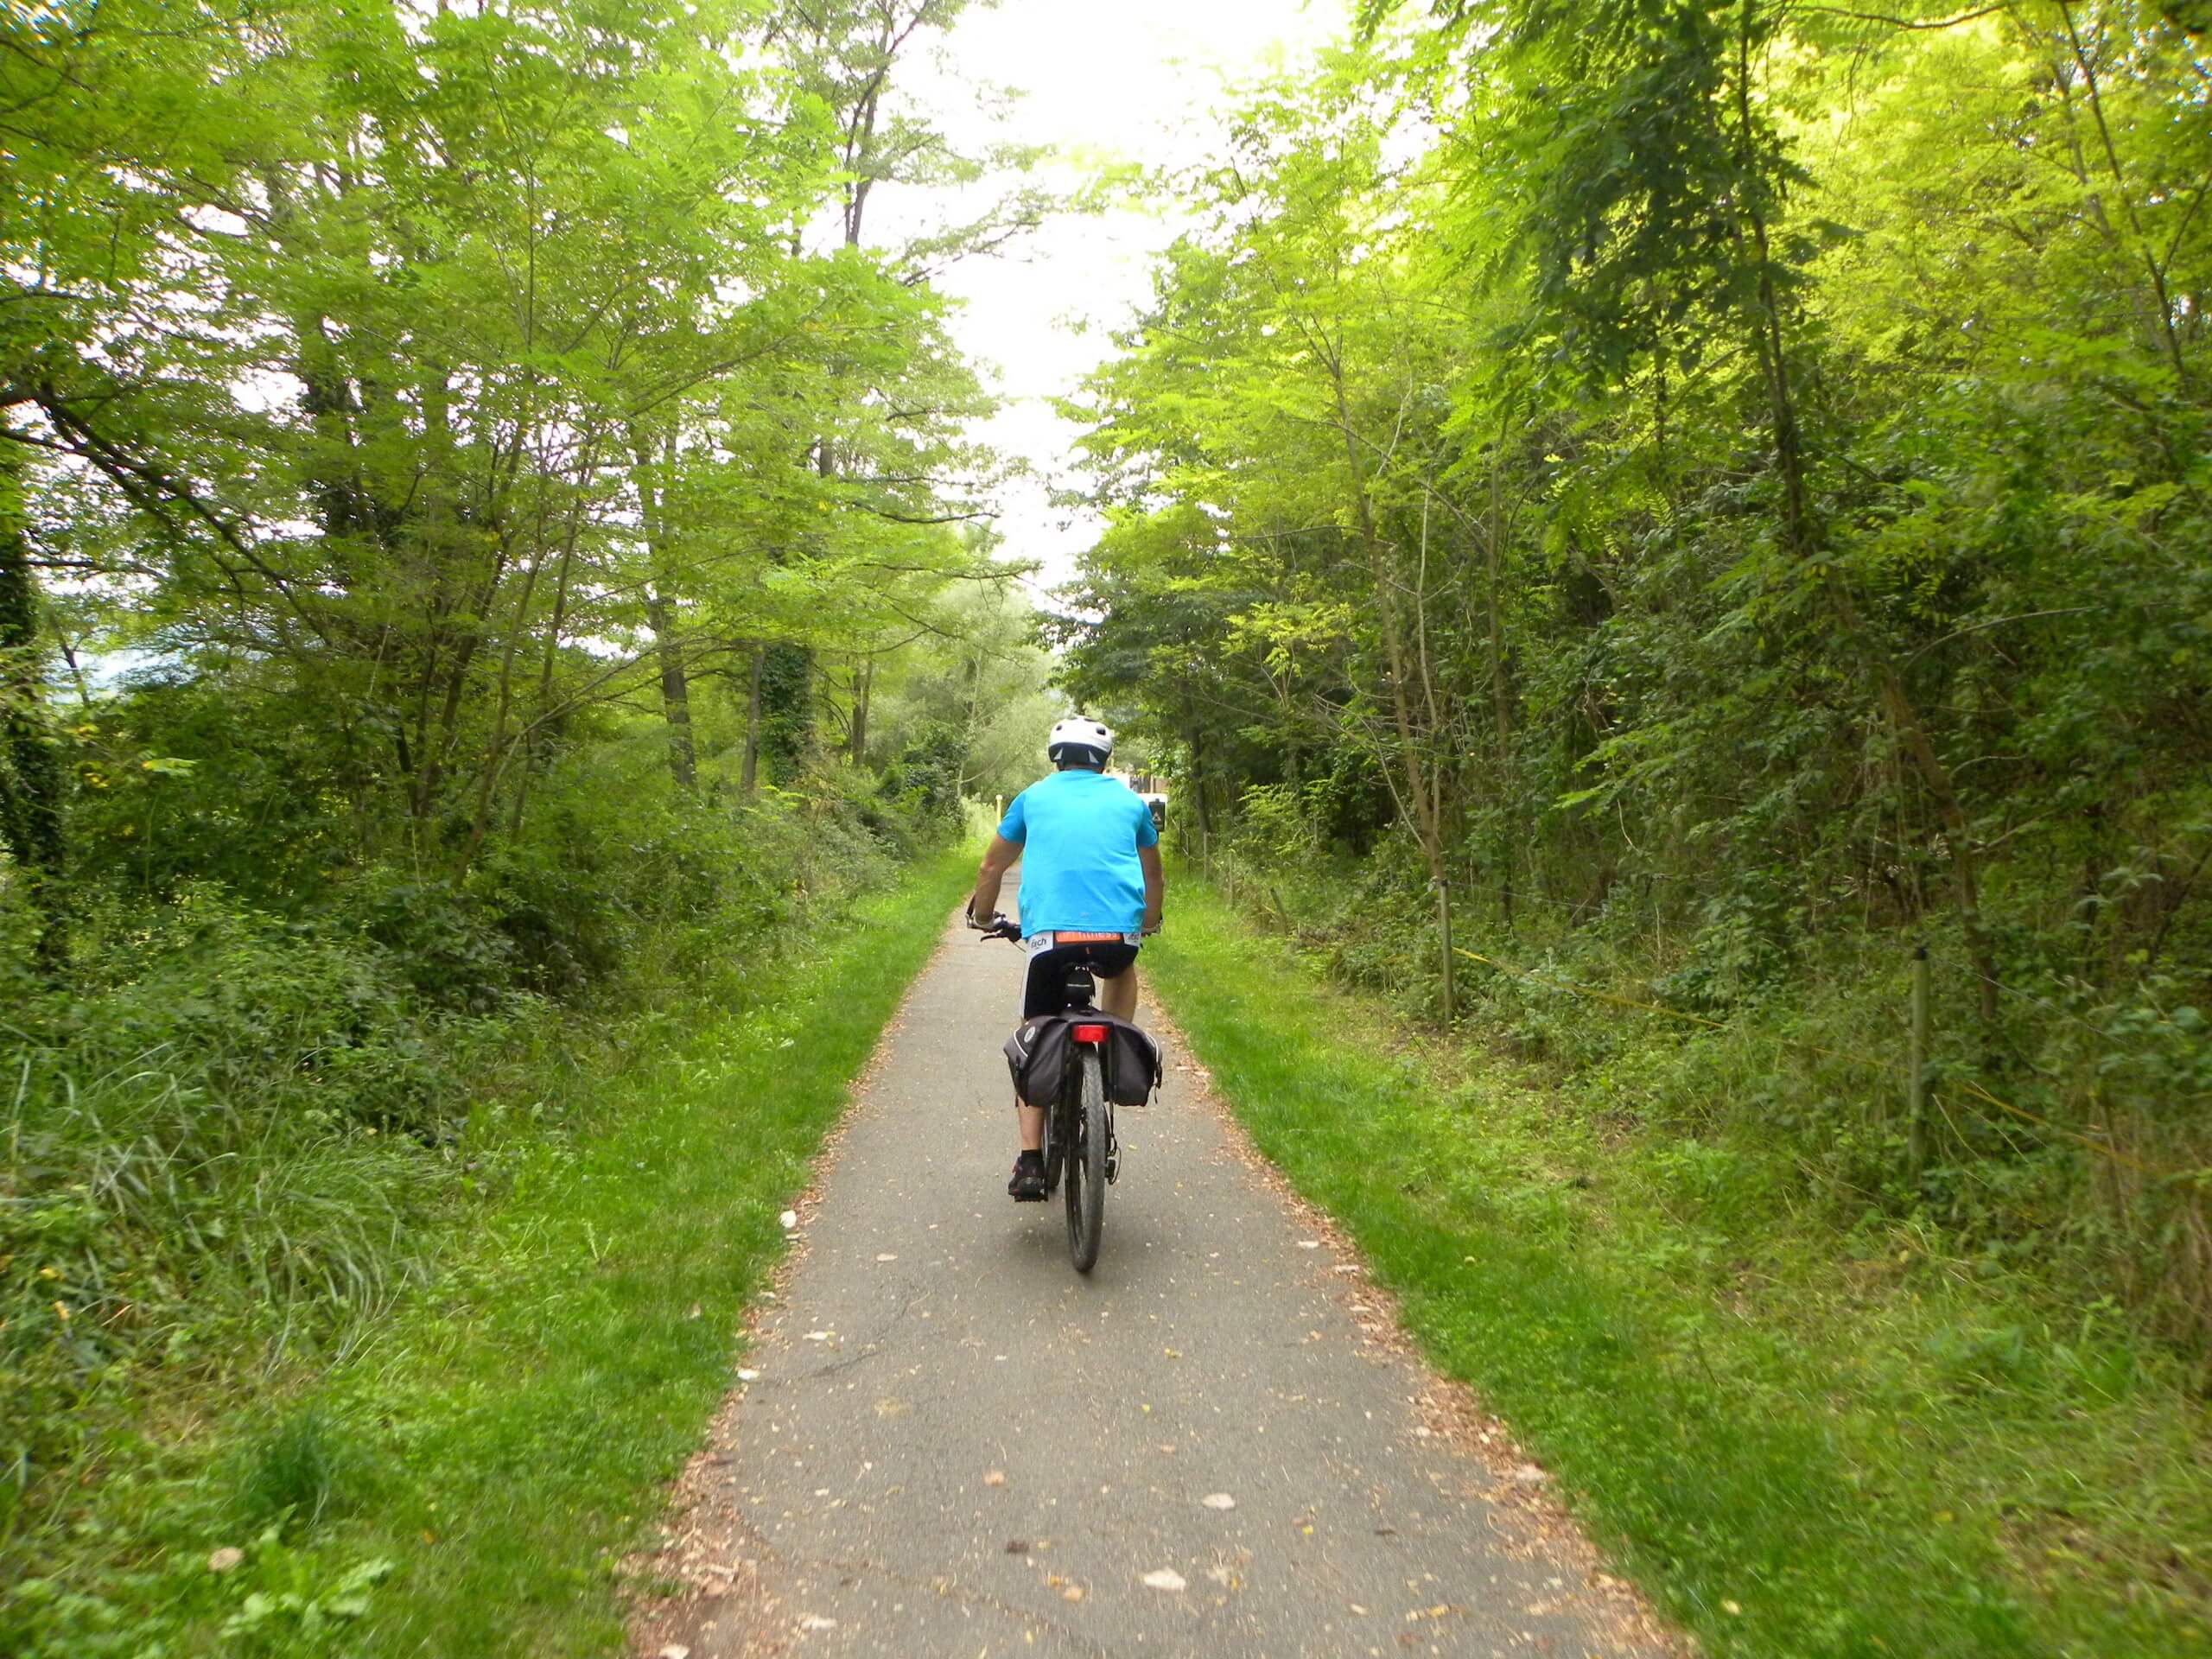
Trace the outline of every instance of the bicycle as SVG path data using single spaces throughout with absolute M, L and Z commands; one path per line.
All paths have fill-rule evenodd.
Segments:
M 1045 1109 L 1044 1156 L 1046 1200 L 1050 1200 L 1065 1174 L 1065 1203 L 1068 1241 L 1072 1264 L 1079 1273 L 1089 1273 L 1096 1262 L 1102 1243 L 1105 1187 L 1118 1181 L 1120 1150 L 1114 1127 L 1113 1107 L 1104 1090 L 1105 1049 L 1110 1036 L 1107 1024 L 1085 1024 L 1079 1016 L 1096 1010 L 1095 982 L 1088 968 L 1078 963 L 1069 964 L 1062 994 L 1062 1012 L 1071 1018 L 1071 1052 L 1076 1063 L 1065 1070 L 1059 1098 Z M 1000 918 L 982 930 L 983 937 L 1020 944 L 1019 925 Z

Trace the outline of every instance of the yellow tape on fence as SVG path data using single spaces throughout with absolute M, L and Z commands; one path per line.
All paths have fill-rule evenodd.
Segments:
M 1951 1079 L 1967 1094 L 2009 1114 L 2071 1140 L 2101 1156 L 2155 1179 L 2173 1179 L 2192 1178 L 2202 1172 L 2176 1170 L 2152 1165 L 2102 1141 L 1995 1096 L 1970 1078 L 1956 1077 Z

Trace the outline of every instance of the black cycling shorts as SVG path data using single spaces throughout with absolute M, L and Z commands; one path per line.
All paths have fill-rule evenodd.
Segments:
M 1052 947 L 1030 956 L 1024 992 L 1023 1019 L 1064 1010 L 1069 971 L 1078 965 L 1089 968 L 1096 978 L 1114 978 L 1128 970 L 1137 958 L 1139 947 L 1120 940 L 1084 942 Z

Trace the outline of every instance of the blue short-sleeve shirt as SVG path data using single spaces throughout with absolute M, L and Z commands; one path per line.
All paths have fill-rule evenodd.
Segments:
M 1118 779 L 1077 767 L 1051 774 L 1014 797 L 998 827 L 998 835 L 1024 847 L 1018 904 L 1024 938 L 1048 929 L 1137 933 L 1143 924 L 1144 882 L 1137 849 L 1156 844 L 1158 834 L 1148 808 L 1138 795 Z

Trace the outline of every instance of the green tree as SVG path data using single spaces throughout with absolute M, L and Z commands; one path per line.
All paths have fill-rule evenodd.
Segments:
M 1769 995 L 1894 929 L 1956 956 L 1977 1065 L 2037 1078 L 2046 1122 L 2101 1124 L 2114 1106 L 2069 1045 L 1999 984 L 2079 1008 L 2191 998 L 2212 944 L 2205 895 L 2203 330 L 2206 162 L 2197 45 L 2153 6 L 1830 9 L 1743 0 L 1371 6 L 1357 50 L 1245 91 L 1216 165 L 1162 182 L 1200 221 L 1160 262 L 1154 302 L 1080 402 L 1107 525 L 1058 625 L 1077 695 L 1122 711 L 1178 770 L 1196 838 L 1269 867 L 1341 858 L 1319 892 L 1361 895 L 1354 931 L 1433 915 L 1431 887 L 1487 894 L 1502 925 L 1589 919 L 1571 949 L 1642 934 L 1669 994 L 1718 1007 Z M 2122 1112 L 2128 1136 L 2196 1158 L 2212 1101 L 2177 1110 L 2145 1088 Z M 2165 1251 L 2156 1297 L 2201 1339 L 2212 1281 Z M 1974 1106 L 1949 1131 L 1958 1159 L 2016 1155 L 2018 1133 Z M 2121 1208 L 2182 1237 L 2202 1224 L 2193 1203 L 2135 1193 Z M 2114 1038 L 2101 1065 L 2152 1068 L 2151 1045 Z

